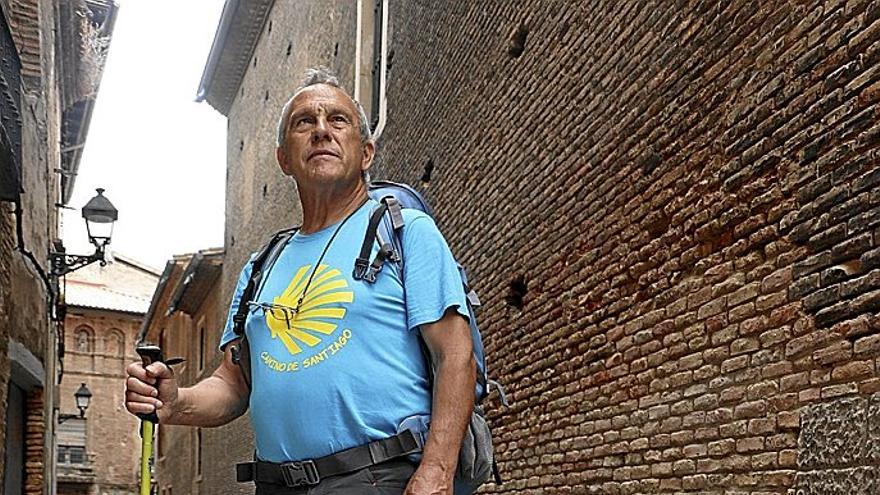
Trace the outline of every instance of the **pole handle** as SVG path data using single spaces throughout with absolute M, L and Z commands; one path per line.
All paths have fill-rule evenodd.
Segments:
M 154 362 L 162 362 L 163 358 L 160 346 L 149 344 L 140 344 L 136 347 L 136 351 L 141 358 L 143 366 L 145 367 Z M 154 423 L 158 423 L 158 416 L 155 411 L 147 414 L 136 414 L 140 419 Z

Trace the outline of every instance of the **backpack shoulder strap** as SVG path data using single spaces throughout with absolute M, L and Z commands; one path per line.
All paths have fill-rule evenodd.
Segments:
M 398 200 L 390 195 L 382 199 L 388 207 L 388 216 L 383 220 L 382 227 L 382 231 L 384 234 L 384 243 L 391 243 L 393 246 L 393 253 L 397 259 L 392 258 L 392 261 L 398 262 L 402 268 L 403 259 L 402 230 L 405 224 L 402 210 L 402 206 Z M 383 242 L 383 237 L 380 235 L 380 242 Z
M 252 261 L 251 275 L 239 301 L 236 313 L 233 317 L 233 329 L 240 341 L 231 345 L 232 361 L 240 367 L 245 381 L 249 389 L 251 389 L 251 376 L 249 346 L 245 332 L 245 324 L 248 312 L 248 303 L 252 301 L 258 290 L 266 272 L 271 269 L 287 242 L 296 232 L 297 232 L 298 227 L 280 231 L 273 235 L 269 242 L 263 246 Z
M 356 280 L 364 280 L 370 283 L 375 282 L 376 276 L 381 269 L 385 261 L 401 262 L 402 258 L 399 250 L 395 250 L 394 246 L 399 244 L 397 237 L 404 224 L 401 204 L 392 196 L 387 196 L 382 198 L 379 205 L 372 212 L 359 255 L 356 260 L 353 276 Z M 370 263 L 370 255 L 373 245 L 378 237 L 380 248 L 374 259 Z M 391 229 L 387 226 L 390 217 Z
M 248 312 L 248 305 L 253 299 L 263 280 L 264 273 L 271 269 L 289 239 L 298 231 L 298 227 L 278 231 L 261 249 L 252 262 L 251 275 L 239 301 L 236 313 L 233 317 L 233 329 L 236 335 L 244 337 L 245 324 Z

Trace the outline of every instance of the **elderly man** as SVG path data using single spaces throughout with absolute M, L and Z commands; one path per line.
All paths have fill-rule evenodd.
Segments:
M 376 150 L 363 110 L 325 69 L 313 69 L 282 111 L 276 154 L 282 172 L 296 180 L 303 210 L 303 222 L 264 277 L 262 287 L 254 296 L 245 326 L 250 352 L 252 376 L 251 388 L 232 358 L 229 344 L 237 341 L 232 319 L 250 275 L 252 261 L 244 266 L 220 344 L 226 358 L 212 376 L 191 387 L 179 389 L 173 371 L 161 363 L 128 365 L 126 407 L 133 414 L 157 413 L 160 423 L 207 427 L 224 425 L 250 409 L 255 436 L 257 461 L 251 466 L 257 494 L 320 493 L 451 494 L 460 445 L 472 411 L 475 374 L 465 297 L 451 252 L 429 215 L 405 209 L 405 227 L 401 237 L 405 263 L 387 265 L 372 285 L 351 276 L 372 212 L 378 203 L 368 198 L 366 178 Z M 389 445 L 408 417 L 431 414 L 430 432 L 418 465 Z M 301 481 L 308 485 L 292 488 L 282 464 L 296 461 L 319 467 L 317 475 Z M 436 369 L 432 391 L 419 339 L 425 343 Z M 367 462 L 349 462 L 358 457 Z

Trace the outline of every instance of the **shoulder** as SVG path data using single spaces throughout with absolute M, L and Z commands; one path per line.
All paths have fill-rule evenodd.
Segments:
M 426 213 L 419 210 L 411 209 L 402 210 L 404 221 L 403 237 L 442 237 L 434 219 Z
M 404 216 L 405 222 L 402 237 L 404 252 L 407 252 L 407 247 L 411 251 L 413 246 L 419 246 L 419 250 L 437 255 L 441 253 L 449 250 L 447 239 L 440 230 L 437 225 L 434 218 L 423 212 L 415 210 L 411 212 L 404 210 L 406 212 Z
M 434 220 L 431 216 L 424 212 L 413 208 L 403 208 L 401 211 L 403 215 L 405 224 L 406 225 L 413 223 L 428 221 L 429 223 L 434 224 Z
M 253 270 L 253 265 L 256 257 L 258 253 L 255 252 L 250 254 L 245 262 L 241 266 L 239 273 L 238 283 L 241 287 L 249 279 Z

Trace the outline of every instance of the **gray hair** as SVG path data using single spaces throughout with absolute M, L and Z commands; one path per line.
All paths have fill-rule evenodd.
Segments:
M 367 117 L 361 104 L 347 93 L 340 85 L 337 77 L 331 70 L 323 66 L 307 69 L 302 82 L 297 88 L 293 95 L 285 104 L 283 108 L 278 122 L 277 139 L 277 146 L 280 147 L 284 144 L 287 127 L 287 122 L 295 95 L 307 87 L 319 84 L 324 84 L 338 88 L 344 92 L 349 97 L 356 108 L 358 115 L 360 135 L 363 143 L 372 139 L 372 135 Z

